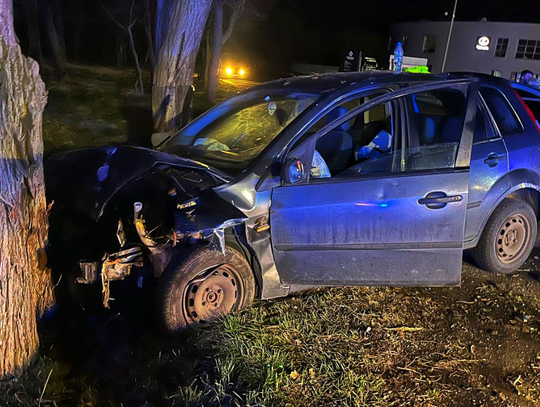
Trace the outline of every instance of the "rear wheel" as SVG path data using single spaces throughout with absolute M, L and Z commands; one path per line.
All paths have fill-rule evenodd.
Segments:
M 537 233 L 537 222 L 536 215 L 532 207 L 525 202 L 515 199 L 507 199 L 501 203 L 491 216 L 484 230 L 477 246 L 472 250 L 473 258 L 480 267 L 488 271 L 499 273 L 511 273 L 520 267 L 527 259 L 533 248 Z
M 212 251 L 207 246 L 197 248 L 186 257 L 170 264 L 158 282 L 157 297 L 157 304 L 160 315 L 166 329 L 171 332 L 178 332 L 187 328 L 199 328 L 206 325 L 220 316 L 251 305 L 255 294 L 255 282 L 250 266 L 244 257 L 234 249 L 227 248 L 224 256 L 219 252 Z

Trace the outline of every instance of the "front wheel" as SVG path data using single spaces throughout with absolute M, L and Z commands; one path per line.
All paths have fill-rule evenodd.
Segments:
M 506 199 L 499 206 L 488 221 L 477 246 L 472 251 L 473 257 L 478 266 L 488 271 L 496 273 L 510 273 L 518 269 L 528 258 L 533 248 L 537 233 L 537 219 L 533 208 L 525 202 L 515 199 Z
M 166 330 L 172 332 L 178 332 L 188 328 L 201 328 L 220 316 L 240 309 L 250 305 L 253 301 L 255 293 L 255 281 L 250 266 L 244 257 L 234 249 L 228 247 L 224 256 L 219 252 L 213 251 L 206 245 L 194 250 L 185 257 L 177 261 L 173 261 L 167 268 L 158 282 L 157 293 L 157 308 Z

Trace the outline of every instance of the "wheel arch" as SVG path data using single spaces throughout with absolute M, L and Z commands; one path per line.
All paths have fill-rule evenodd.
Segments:
M 466 243 L 465 245 L 467 249 L 475 247 L 482 235 L 487 223 L 493 214 L 494 212 L 505 199 L 517 199 L 526 202 L 532 207 L 535 212 L 537 219 L 540 220 L 540 185 L 528 182 L 524 182 L 513 186 L 507 192 L 497 199 L 490 209 L 488 213 L 485 215 L 478 233 L 476 237 L 471 241 Z
M 244 257 L 250 266 L 255 280 L 256 290 L 256 296 L 260 297 L 261 290 L 263 285 L 262 274 L 262 268 L 260 264 L 259 260 L 255 252 L 251 248 L 247 242 L 245 236 L 241 235 L 227 235 L 225 240 L 226 246 L 230 247 L 234 249 L 244 256 Z

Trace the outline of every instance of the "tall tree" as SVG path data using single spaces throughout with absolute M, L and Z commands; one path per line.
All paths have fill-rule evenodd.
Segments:
M 42 53 L 40 34 L 39 26 L 38 9 L 37 0 L 24 0 L 24 5 L 25 11 L 28 30 L 29 46 L 29 56 L 33 57 L 41 65 Z
M 156 46 L 158 59 L 153 78 L 152 103 L 154 126 L 158 132 L 174 132 L 183 126 L 181 115 L 186 97 L 192 84 L 196 58 L 200 45 L 205 27 L 212 5 L 212 0 L 158 0 L 158 4 L 156 16 Z
M 53 59 L 58 76 L 63 77 L 66 72 L 66 54 L 65 41 L 62 21 L 60 4 L 58 0 L 46 0 L 42 3 L 44 7 L 44 16 L 45 26 L 51 48 Z
M 40 78 L 38 65 L 34 60 L 23 57 L 14 32 L 12 0 L 0 0 L 0 254 L 0 378 L 21 373 L 37 352 L 38 344 L 36 317 L 42 314 L 53 302 L 50 274 L 46 266 L 45 248 L 48 230 L 43 167 L 43 143 L 41 131 L 42 114 L 47 98 L 45 86 Z
M 126 13 L 121 7 L 119 10 L 119 14 L 124 14 L 128 17 L 125 23 L 121 23 L 117 17 L 116 17 L 101 3 L 103 9 L 115 24 L 122 30 L 126 31 L 128 38 L 135 65 L 136 73 L 138 78 L 135 84 L 135 90 L 144 95 L 144 87 L 142 75 L 142 70 L 140 65 L 139 58 L 136 48 L 133 33 L 133 27 L 137 21 L 137 17 L 134 11 L 135 7 L 135 0 L 131 0 L 131 6 L 127 1 L 120 2 L 120 6 L 125 5 L 129 6 L 129 12 Z
M 152 16 L 155 14 L 151 8 L 149 0 L 143 0 L 144 25 L 144 29 L 147 39 L 148 54 L 150 62 L 151 70 L 153 72 L 157 63 L 157 61 L 154 44 L 152 32 L 153 32 L 152 27 Z
M 223 41 L 223 7 L 226 1 L 222 0 L 214 0 L 210 22 L 210 31 L 207 38 L 207 47 L 206 52 L 207 68 L 205 77 L 207 98 L 210 102 L 215 103 L 217 94 L 217 90 L 219 82 L 219 73 L 221 53 Z

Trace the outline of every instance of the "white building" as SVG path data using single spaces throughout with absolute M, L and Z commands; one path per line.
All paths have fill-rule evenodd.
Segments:
M 454 24 L 444 72 L 471 71 L 490 74 L 514 80 L 519 79 L 519 74 L 526 69 L 530 70 L 538 77 L 540 73 L 540 24 L 522 23 L 487 22 L 488 21 L 462 22 L 456 21 Z M 391 26 L 388 44 L 388 50 L 391 54 L 398 41 L 402 41 L 406 56 L 427 58 L 432 73 L 441 73 L 443 60 L 449 33 L 450 21 L 444 22 L 421 22 L 399 23 Z

